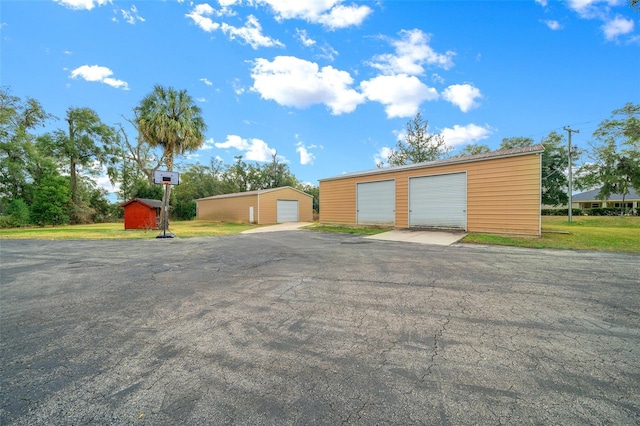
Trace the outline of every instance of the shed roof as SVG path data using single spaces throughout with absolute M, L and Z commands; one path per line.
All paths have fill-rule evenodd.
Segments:
M 162 201 L 160 200 L 141 198 L 134 198 L 130 200 L 121 204 L 119 207 L 123 208 L 128 205 L 133 203 L 136 202 L 143 204 L 149 207 L 150 208 L 154 208 L 158 209 L 162 208 Z
M 309 197 L 313 196 L 290 186 L 286 186 L 284 187 L 273 188 L 242 192 L 236 193 L 224 194 L 202 198 L 195 200 L 198 201 L 216 199 L 220 199 L 229 198 L 259 195 L 266 193 L 283 190 L 284 189 L 290 189 L 300 193 L 301 194 Z
M 599 201 L 603 199 L 597 198 L 600 191 L 600 188 L 588 191 L 578 194 L 572 196 L 572 202 Z M 629 193 L 624 196 L 625 201 L 640 200 L 640 197 L 633 188 L 629 188 Z M 607 201 L 622 201 L 624 195 L 616 193 L 610 195 Z
M 522 148 L 518 148 L 468 156 L 460 157 L 456 157 L 426 162 L 385 168 L 381 168 L 358 172 L 348 173 L 328 178 L 320 179 L 319 181 L 324 181 L 370 175 L 391 173 L 399 171 L 434 167 L 455 164 L 460 164 L 479 161 L 516 156 L 532 154 L 538 154 L 544 152 L 544 146 L 539 144 Z

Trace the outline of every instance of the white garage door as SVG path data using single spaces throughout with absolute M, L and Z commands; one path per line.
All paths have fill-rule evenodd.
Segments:
M 466 212 L 467 208 L 466 173 L 454 173 L 441 175 L 413 178 L 409 179 L 409 227 L 434 227 L 466 229 Z
M 360 183 L 357 184 L 357 223 L 361 225 L 395 225 L 395 180 L 389 180 L 387 181 Z
M 298 222 L 298 200 L 277 200 L 277 223 L 292 222 Z

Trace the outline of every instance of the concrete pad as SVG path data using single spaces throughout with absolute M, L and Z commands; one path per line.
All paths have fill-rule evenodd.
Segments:
M 296 230 L 302 227 L 307 226 L 312 224 L 309 222 L 286 222 L 286 223 L 264 226 L 253 229 L 247 230 L 242 232 L 242 234 L 260 233 Z
M 365 238 L 388 241 L 398 241 L 423 244 L 442 245 L 448 246 L 457 242 L 466 236 L 468 233 L 460 232 L 452 232 L 429 230 L 390 230 L 392 231 L 366 237 Z

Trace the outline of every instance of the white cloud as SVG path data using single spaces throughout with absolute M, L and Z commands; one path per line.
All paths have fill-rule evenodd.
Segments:
M 546 7 L 548 3 L 548 0 L 535 0 L 536 2 L 537 3 L 544 7 Z
M 437 53 L 429 46 L 430 36 L 419 29 L 403 30 L 400 33 L 401 39 L 390 41 L 395 48 L 395 54 L 384 54 L 375 56 L 369 63 L 369 65 L 388 75 L 397 74 L 421 75 L 425 73 L 424 64 L 437 66 L 447 70 L 453 66 L 453 58 L 456 52 L 448 51 L 443 54 Z
M 255 49 L 259 47 L 271 47 L 273 46 L 284 47 L 284 44 L 277 40 L 262 34 L 262 28 L 256 17 L 252 15 L 249 15 L 244 27 L 236 27 L 223 23 L 220 28 L 224 33 L 228 35 L 231 40 L 233 40 L 237 37 L 241 39 Z
M 634 21 L 630 19 L 626 19 L 618 15 L 617 17 L 605 23 L 602 28 L 604 34 L 606 39 L 610 41 L 615 39 L 619 36 L 631 33 L 634 29 Z
M 628 7 L 628 2 L 625 0 L 569 0 L 567 4 L 569 8 L 576 12 L 581 18 L 588 19 L 596 19 L 603 22 L 601 29 L 607 41 L 617 40 L 619 36 L 630 34 L 634 31 L 634 20 L 625 18 L 619 15 L 612 19 L 612 11 L 614 7 Z M 638 41 L 638 37 L 631 36 L 628 41 L 633 42 Z
M 389 156 L 392 152 L 392 148 L 388 147 L 383 147 L 375 154 L 374 155 L 374 161 L 376 165 L 381 164 L 386 164 L 388 161 Z
M 324 104 L 329 107 L 333 115 L 352 112 L 358 105 L 364 102 L 364 98 L 360 93 L 349 87 L 354 83 L 352 78 L 347 71 L 341 71 L 329 66 L 321 68 L 315 63 L 290 56 L 278 56 L 271 62 L 263 58 L 255 59 L 251 75 L 254 80 L 252 90 L 259 93 L 263 99 L 273 100 L 281 105 L 299 108 L 304 108 L 316 104 Z
M 236 95 L 241 95 L 247 90 L 243 86 L 239 79 L 238 80 L 237 78 L 232 81 L 232 87 Z
M 214 143 L 215 147 L 223 149 L 232 148 L 245 152 L 244 157 L 247 160 L 252 161 L 263 162 L 272 161 L 272 156 L 276 154 L 276 150 L 269 147 L 267 143 L 262 140 L 254 138 L 249 140 L 236 135 L 228 135 L 226 141 L 221 143 Z M 284 157 L 278 156 L 280 160 L 285 161 Z
M 434 73 L 433 75 L 432 73 L 431 80 L 434 82 L 438 84 L 443 84 L 445 83 L 445 79 L 443 77 L 436 73 Z
M 557 21 L 553 20 L 547 20 L 543 21 L 548 28 L 555 31 L 558 30 L 562 29 L 562 28 L 561 24 Z
M 124 20 L 128 23 L 132 25 L 139 21 L 139 22 L 143 22 L 146 20 L 140 16 L 135 5 L 132 5 L 132 6 L 129 11 L 122 9 L 120 11 Z
M 206 78 L 201 78 L 198 80 L 204 83 L 204 84 L 208 86 L 212 86 L 214 84 L 211 81 Z
M 124 90 L 129 90 L 128 84 L 124 81 L 112 78 L 113 71 L 106 67 L 95 65 L 90 66 L 88 65 L 83 65 L 71 71 L 70 78 L 75 79 L 79 77 L 90 82 L 101 82 L 116 88 L 121 88 Z
M 215 12 L 219 16 L 231 16 L 235 15 L 235 13 L 230 7 L 235 5 L 237 4 L 241 4 L 241 0 L 218 0 L 218 2 L 221 7 L 221 9 Z
M 329 13 L 319 16 L 317 22 L 321 23 L 322 25 L 331 29 L 337 29 L 360 25 L 372 11 L 368 6 L 345 6 L 339 5 L 332 8 Z
M 413 116 L 418 110 L 421 103 L 425 101 L 435 100 L 439 97 L 436 89 L 429 87 L 420 81 L 416 76 L 401 75 L 383 76 L 379 76 L 361 83 L 362 93 L 370 100 L 379 102 L 385 105 L 385 111 L 388 118 Z
M 568 0 L 568 7 L 578 13 L 581 17 L 589 19 L 598 18 L 603 18 L 608 10 L 612 6 L 617 6 L 623 4 L 625 0 Z
M 249 15 L 245 24 L 243 27 L 238 27 L 225 23 L 221 24 L 212 20 L 209 16 L 216 15 L 221 16 L 220 11 L 216 11 L 207 3 L 196 5 L 191 12 L 185 15 L 193 20 L 196 25 L 206 32 L 211 32 L 221 30 L 232 40 L 238 38 L 248 44 L 254 49 L 261 47 L 269 47 L 273 46 L 284 47 L 282 43 L 277 40 L 262 34 L 262 28 L 255 15 Z M 225 5 L 231 5 L 235 2 L 226 2 Z
M 209 150 L 214 148 L 214 139 L 212 138 L 210 138 L 206 140 L 205 141 L 198 149 L 199 150 Z
M 469 124 L 465 126 L 455 125 L 451 128 L 446 128 L 441 131 L 442 137 L 443 135 L 446 144 L 451 147 L 455 147 L 472 143 L 488 138 L 493 133 L 493 129 L 489 126 L 482 127 L 475 124 Z
M 124 90 L 129 90 L 128 83 L 122 80 L 121 80 L 108 77 L 102 80 L 102 82 L 106 84 L 115 88 L 121 88 Z
M 101 6 L 108 3 L 111 3 L 111 0 L 54 0 L 55 2 L 60 4 L 68 8 L 78 10 L 92 10 L 96 6 Z
M 475 100 L 482 97 L 480 90 L 472 85 L 468 84 L 457 84 L 448 86 L 442 93 L 443 98 L 448 101 L 459 107 L 462 112 L 466 112 L 479 105 Z
M 316 41 L 308 37 L 306 30 L 301 30 L 296 28 L 296 38 L 297 38 L 301 41 L 303 45 L 308 47 L 312 46 L 316 44 Z
M 311 149 L 316 146 L 311 146 L 307 147 L 301 142 L 300 141 L 297 145 L 296 151 L 299 153 L 300 157 L 300 164 L 303 165 L 312 164 L 315 159 L 315 155 L 309 151 Z
M 316 0 L 312 1 L 292 0 L 258 0 L 258 3 L 269 5 L 275 14 L 277 20 L 294 19 L 302 19 L 308 22 L 321 24 L 330 29 L 336 29 L 360 25 L 373 10 L 367 6 L 344 6 L 340 4 L 344 0 Z
M 321 53 L 317 55 L 323 59 L 325 59 L 329 61 L 332 61 L 336 58 L 334 57 L 339 55 L 339 54 L 334 48 L 327 44 L 326 44 L 320 48 Z
M 191 18 L 194 22 L 197 25 L 206 32 L 211 32 L 216 30 L 220 28 L 220 24 L 212 21 L 209 17 L 214 13 L 214 9 L 208 4 L 204 3 L 195 6 L 191 13 L 184 15 L 187 17 Z
M 105 189 L 109 193 L 116 193 L 120 191 L 121 184 L 118 182 L 115 183 L 115 185 L 111 183 L 110 179 L 106 175 L 106 171 L 103 171 L 104 174 L 102 174 L 95 179 L 96 185 L 100 188 Z

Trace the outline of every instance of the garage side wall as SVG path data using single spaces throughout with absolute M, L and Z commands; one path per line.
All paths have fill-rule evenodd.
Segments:
M 409 228 L 409 198 L 408 194 L 409 178 L 413 177 L 462 172 L 467 173 L 467 231 L 506 234 L 540 235 L 540 212 L 541 192 L 540 181 L 541 159 L 540 154 L 528 154 L 516 156 L 490 159 L 472 162 L 389 172 L 320 181 L 320 223 L 356 225 L 356 183 L 395 179 L 396 183 L 396 228 Z
M 298 200 L 298 220 L 302 222 L 313 222 L 313 212 L 312 197 L 297 191 L 291 188 L 284 188 L 280 190 L 267 192 L 260 195 L 260 224 L 266 224 L 277 223 L 277 200 Z
M 468 220 L 470 231 L 476 232 L 532 235 L 541 236 L 541 218 L 540 214 L 541 196 L 541 155 L 527 155 L 487 161 L 487 167 L 478 168 L 468 175 Z
M 230 222 L 248 223 L 250 221 L 249 210 L 252 205 L 254 208 L 254 221 L 258 221 L 258 195 L 252 195 L 248 196 L 243 196 L 206 200 L 197 200 L 197 219 Z

